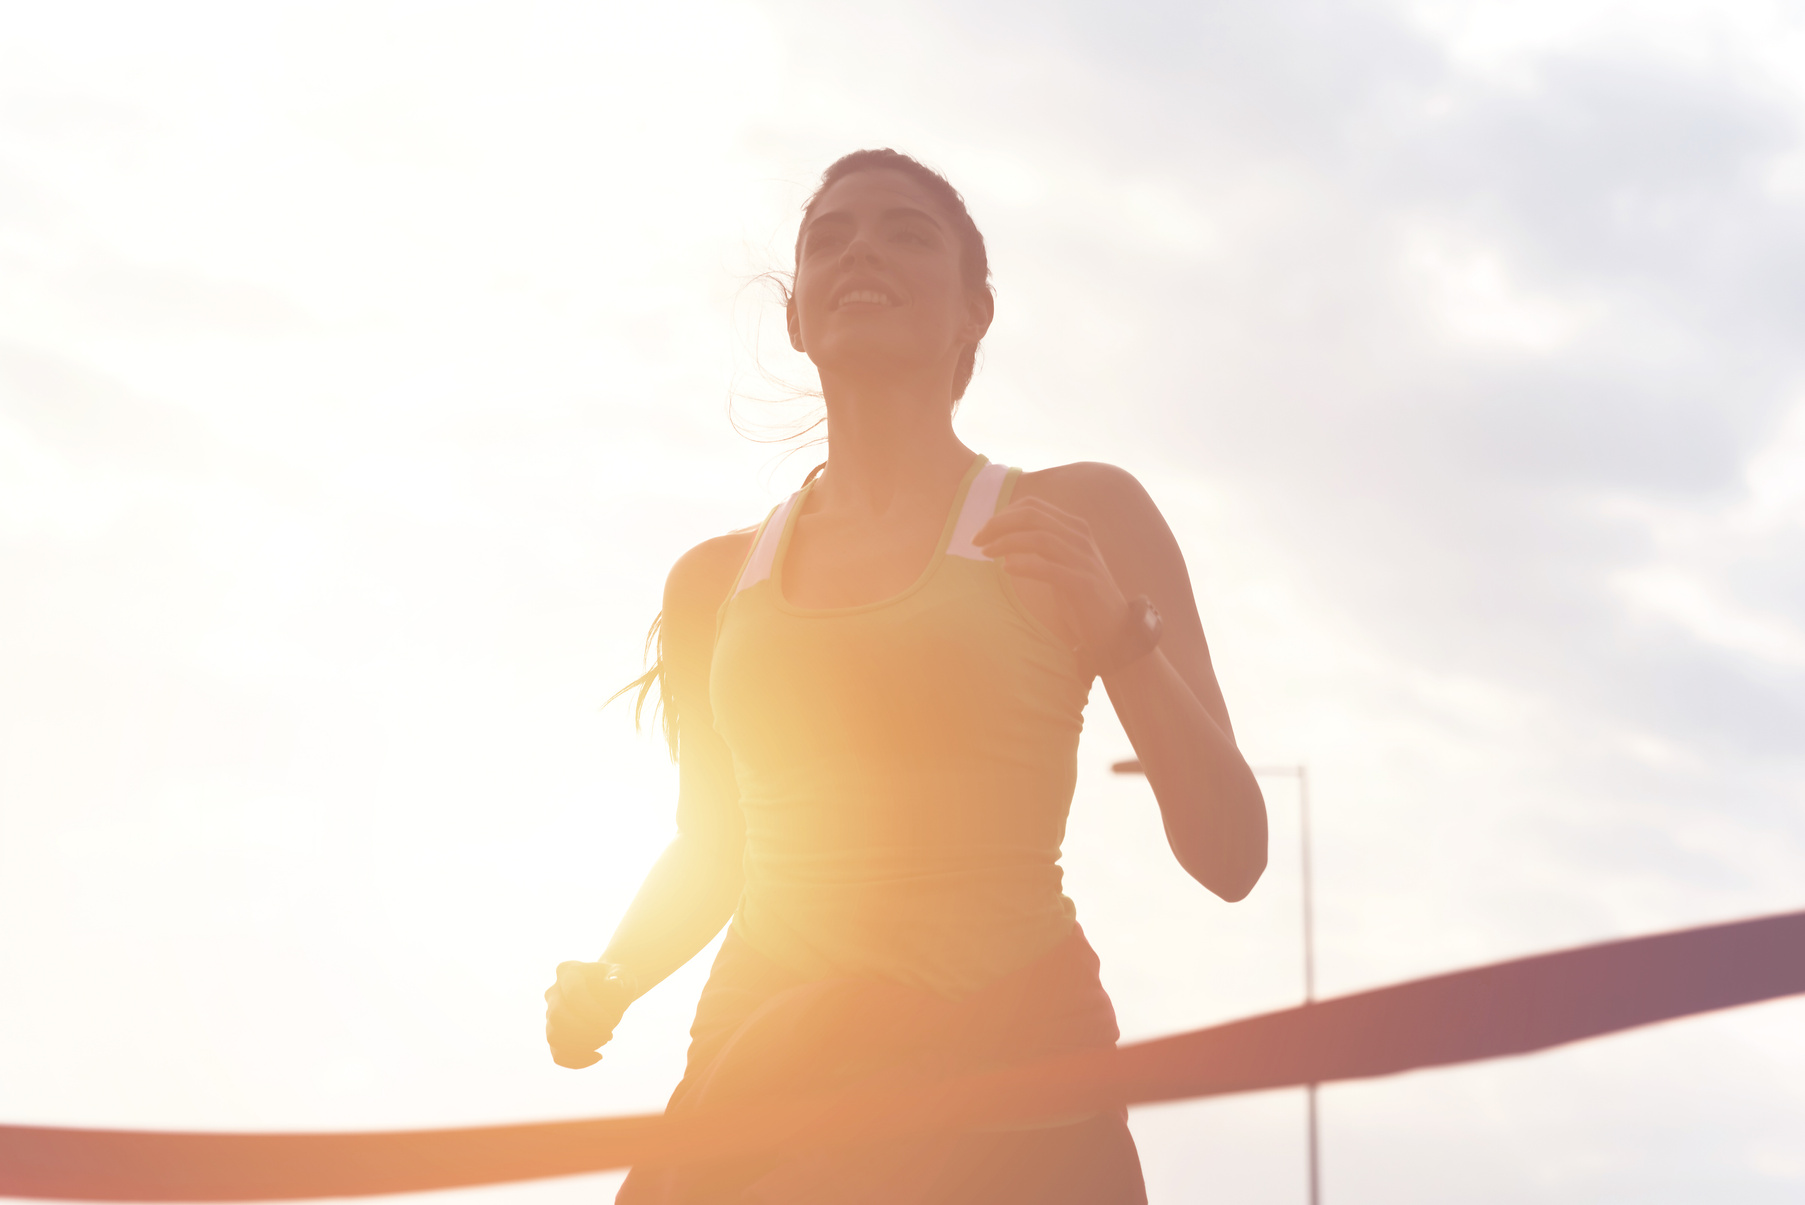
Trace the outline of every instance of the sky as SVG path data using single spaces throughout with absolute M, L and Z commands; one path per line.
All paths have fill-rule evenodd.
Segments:
M 0 1122 L 182 1129 L 401 1129 L 655 1110 L 675 1083 L 706 955 L 637 1004 L 597 1068 L 574 1074 L 545 1057 L 540 996 L 558 960 L 594 957 L 672 826 L 674 777 L 657 739 L 604 699 L 635 673 L 668 564 L 697 541 L 755 521 L 808 471 L 809 367 L 783 345 L 772 291 L 812 179 L 845 150 L 889 144 L 944 170 L 990 240 L 999 312 L 957 424 L 967 444 L 1011 465 L 1106 459 L 1139 475 L 1181 538 L 1241 746 L 1256 765 L 1310 769 L 1321 995 L 1564 946 L 1805 906 L 1805 8 L 1778 3 L 834 3 L 678 0 L 665 4 L 0 4 L 0 968 Z M 1382 1203 L 1797 1201 L 1805 1187 L 1805 1000 L 1671 1024 L 1526 1058 L 1324 1089 L 1324 1200 Z M 1087 717 L 1066 878 L 1130 1039 L 1291 1005 L 1302 993 L 1295 781 L 1269 777 L 1274 863 L 1252 898 L 1231 907 L 1188 880 L 1165 849 L 1146 784 L 1108 771 L 1129 748 L 1100 691 Z M 1303 1099 L 1294 1091 L 1135 1111 L 1152 1201 L 1303 1201 Z M 432 1199 L 543 1203 L 607 1200 L 614 1176 L 432 1194 Z

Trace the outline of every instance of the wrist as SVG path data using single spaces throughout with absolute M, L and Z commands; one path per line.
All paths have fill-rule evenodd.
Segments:
M 1145 594 L 1128 601 L 1123 618 L 1111 638 L 1095 646 L 1081 646 L 1077 651 L 1080 670 L 1094 676 L 1110 675 L 1144 658 L 1158 646 L 1163 635 L 1163 622 L 1157 609 Z
M 605 957 L 598 960 L 598 965 L 605 967 L 604 980 L 618 985 L 629 1001 L 637 1000 L 644 990 L 640 976 L 630 968 L 623 964 Z

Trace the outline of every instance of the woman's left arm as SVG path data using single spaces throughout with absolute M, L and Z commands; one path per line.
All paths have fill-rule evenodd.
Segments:
M 1267 857 L 1267 820 L 1261 790 L 1234 741 L 1227 709 L 1217 682 L 1182 554 L 1165 520 L 1137 480 L 1114 466 L 1085 462 L 1033 474 L 1018 486 L 1018 498 L 981 528 L 975 541 L 1013 574 L 1047 582 L 1055 591 L 1068 626 L 1081 650 L 1114 647 L 1129 615 L 1129 600 L 1145 594 L 1159 611 L 1165 628 L 1158 647 L 1124 665 L 1104 668 L 1102 680 L 1158 801 L 1170 847 L 1187 873 L 1229 902 L 1246 897 L 1263 872 Z

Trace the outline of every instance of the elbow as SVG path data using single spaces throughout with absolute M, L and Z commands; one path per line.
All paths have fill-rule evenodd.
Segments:
M 1189 874 L 1224 902 L 1235 903 L 1245 899 L 1259 882 L 1268 864 L 1268 837 L 1263 806 L 1258 813 L 1258 824 L 1250 824 L 1239 837 L 1213 840 L 1201 857 L 1179 859 Z
M 1263 841 L 1256 853 L 1228 872 L 1218 876 L 1216 881 L 1203 884 L 1227 903 L 1236 903 L 1246 898 L 1257 884 L 1267 866 L 1267 853 Z
M 1267 853 L 1264 840 L 1233 858 L 1180 858 L 1181 864 L 1189 875 L 1213 894 L 1228 903 L 1237 903 L 1248 896 L 1261 878 L 1267 865 Z
M 1236 851 L 1230 870 L 1217 894 L 1228 903 L 1238 902 L 1248 896 L 1261 878 L 1268 864 L 1269 854 L 1269 831 L 1268 818 L 1263 798 L 1256 784 L 1243 815 L 1240 840 L 1232 843 Z
M 1162 801 L 1168 844 L 1183 868 L 1195 880 L 1225 902 L 1236 903 L 1250 895 L 1268 865 L 1268 827 L 1266 809 L 1257 785 L 1248 773 L 1244 791 L 1189 797 L 1186 807 Z

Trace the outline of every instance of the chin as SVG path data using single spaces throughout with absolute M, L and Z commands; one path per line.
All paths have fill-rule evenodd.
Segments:
M 892 373 L 917 369 L 932 362 L 935 357 L 915 340 L 903 338 L 867 337 L 854 338 L 840 337 L 825 341 L 826 347 L 812 347 L 809 355 L 823 376 L 858 376 L 881 372 Z

